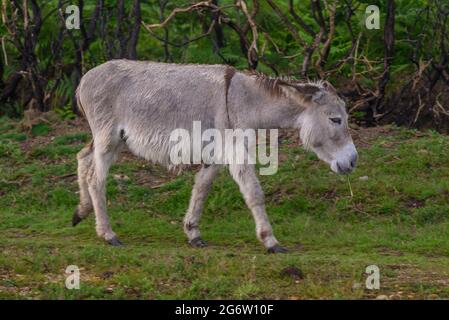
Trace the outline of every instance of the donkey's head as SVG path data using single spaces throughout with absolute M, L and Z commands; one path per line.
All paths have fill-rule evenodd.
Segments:
M 349 132 L 348 123 L 348 116 L 346 110 L 344 101 L 338 97 L 336 90 L 329 82 L 321 82 L 316 84 L 298 84 L 294 86 L 301 96 L 301 104 L 305 109 L 298 118 L 298 123 L 300 130 L 300 137 L 305 148 L 311 150 L 322 160 L 329 164 L 331 168 L 334 172 L 347 174 L 353 171 L 356 165 L 357 157 L 357 152 Z

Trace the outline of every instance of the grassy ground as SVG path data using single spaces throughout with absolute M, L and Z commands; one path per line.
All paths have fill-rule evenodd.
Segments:
M 55 299 L 122 298 L 132 299 L 259 298 L 279 299 L 388 298 L 392 299 L 449 298 L 449 137 L 430 132 L 425 133 L 390 127 L 353 130 L 360 157 L 358 169 L 350 177 L 353 193 L 351 197 L 346 177 L 335 175 L 314 156 L 300 149 L 294 136 L 283 138 L 281 148 L 281 165 L 276 175 L 261 178 L 266 195 L 267 208 L 277 238 L 293 252 L 286 255 L 268 255 L 256 239 L 253 221 L 235 185 L 225 171 L 216 182 L 204 211 L 202 223 L 203 236 L 211 245 L 205 249 L 193 249 L 188 246 L 182 231 L 181 222 L 188 203 L 194 172 L 190 171 L 175 177 L 156 167 L 125 154 L 122 160 L 113 167 L 108 182 L 108 200 L 112 226 L 126 245 L 120 248 L 110 247 L 95 236 L 93 216 L 74 228 L 70 226 L 72 213 L 77 203 L 77 194 L 75 154 L 89 138 L 85 124 L 77 120 L 53 127 L 38 125 L 29 132 L 23 132 L 16 123 L 3 117 L 0 121 L 0 298 L 44 298 Z M 65 267 L 76 264 L 81 270 L 81 290 L 65 289 Z M 365 267 L 373 264 L 380 268 L 381 287 L 378 291 L 365 289 Z

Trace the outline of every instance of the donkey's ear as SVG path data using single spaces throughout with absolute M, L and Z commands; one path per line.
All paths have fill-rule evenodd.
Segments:
M 336 94 L 337 94 L 337 91 L 333 85 L 329 82 L 325 80 L 322 84 L 324 89 L 328 91 L 329 92 Z
M 297 91 L 305 95 L 310 95 L 312 96 L 321 90 L 317 86 L 306 84 L 296 84 L 295 87 Z
M 298 92 L 303 96 L 304 100 L 309 101 L 316 101 L 321 98 L 323 94 L 319 87 L 315 86 L 316 85 L 304 84 L 298 84 L 294 86 L 297 91 Z

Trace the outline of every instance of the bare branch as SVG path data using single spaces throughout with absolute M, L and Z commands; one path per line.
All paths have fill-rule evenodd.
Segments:
M 248 13 L 248 10 L 246 4 L 243 0 L 239 0 L 236 2 L 236 6 L 241 9 L 247 18 L 247 20 L 252 32 L 252 41 L 250 46 L 248 50 L 247 57 L 251 67 L 252 67 L 254 70 L 257 65 L 258 55 L 257 57 L 258 52 L 257 45 L 258 35 L 257 26 L 253 19 L 253 16 Z M 258 1 L 254 0 L 255 5 Z
M 142 23 L 147 30 L 155 28 L 162 28 L 168 24 L 178 13 L 182 13 L 194 11 L 195 10 L 204 8 L 219 9 L 219 8 L 212 3 L 212 1 L 208 0 L 210 1 L 203 1 L 192 5 L 186 8 L 175 8 L 163 22 L 156 24 L 145 24 L 143 21 Z

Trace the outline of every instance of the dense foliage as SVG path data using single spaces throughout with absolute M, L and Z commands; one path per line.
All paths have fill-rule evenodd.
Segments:
M 121 58 L 187 63 L 221 63 L 233 65 L 239 68 L 250 68 L 274 75 L 288 75 L 300 78 L 330 78 L 350 103 L 349 107 L 355 119 L 370 123 L 392 121 L 407 125 L 431 126 L 441 130 L 448 130 L 449 110 L 448 106 L 449 64 L 448 50 L 449 40 L 449 3 L 444 0 L 383 0 L 379 1 L 333 0 L 211 0 L 207 1 L 169 0 L 88 0 L 84 1 L 40 0 L 11 1 L 2 0 L 0 79 L 0 113 L 18 117 L 30 108 L 42 111 L 57 109 L 64 115 L 76 110 L 73 99 L 73 93 L 83 73 L 108 59 Z M 380 10 L 380 29 L 368 29 L 365 24 L 368 5 L 377 5 Z M 80 10 L 80 29 L 67 29 L 65 22 L 72 13 L 65 8 L 75 3 Z

